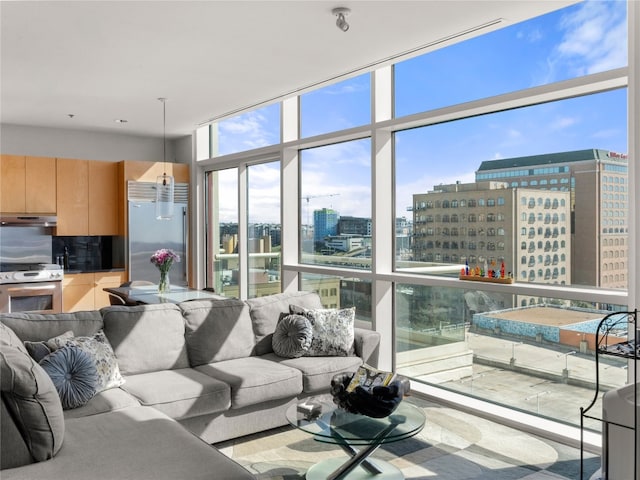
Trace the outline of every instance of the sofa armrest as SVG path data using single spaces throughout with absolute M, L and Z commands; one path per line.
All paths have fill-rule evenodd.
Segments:
M 377 367 L 378 363 L 379 349 L 379 345 L 381 336 L 379 332 L 356 327 L 354 330 L 354 340 L 355 354 L 361 358 L 364 362 L 373 367 Z

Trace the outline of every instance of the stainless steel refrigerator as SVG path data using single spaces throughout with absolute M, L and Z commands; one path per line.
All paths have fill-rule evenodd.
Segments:
M 180 256 L 180 261 L 172 265 L 170 272 L 170 284 L 184 286 L 188 285 L 187 260 L 188 184 L 176 184 L 174 195 L 174 214 L 171 220 L 157 220 L 155 213 L 155 184 L 151 182 L 138 182 L 128 181 L 128 261 L 129 281 L 145 280 L 157 283 L 160 275 L 159 270 L 150 260 L 154 252 L 162 248 L 170 249 Z

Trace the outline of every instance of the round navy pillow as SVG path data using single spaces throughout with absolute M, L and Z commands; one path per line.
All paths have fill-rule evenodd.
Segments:
M 313 336 L 313 330 L 311 324 L 307 318 L 301 315 L 293 314 L 282 316 L 278 323 L 272 337 L 272 347 L 274 351 L 278 356 L 288 358 L 294 358 L 302 356 L 310 347 Z
M 76 408 L 85 404 L 96 394 L 98 383 L 97 369 L 93 360 L 87 352 L 74 345 L 68 345 L 60 348 L 42 359 L 40 364 L 50 377 L 59 395 L 63 409 L 69 409 Z

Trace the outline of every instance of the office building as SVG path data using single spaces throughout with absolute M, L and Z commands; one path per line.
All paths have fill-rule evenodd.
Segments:
M 413 210 L 414 240 L 413 244 L 414 260 L 439 264 L 456 264 L 474 269 L 499 271 L 504 263 L 506 274 L 521 282 L 571 284 L 571 237 L 569 233 L 569 192 L 546 191 L 517 187 L 510 187 L 508 183 L 497 181 L 484 181 L 468 184 L 437 185 L 432 191 L 422 194 L 414 194 Z M 533 297 L 528 299 L 521 298 L 518 303 L 525 304 L 536 301 Z
M 511 187 L 523 187 L 549 191 L 564 191 L 570 194 L 572 250 L 572 283 L 578 285 L 600 286 L 623 289 L 627 288 L 629 207 L 628 172 L 628 155 L 599 149 L 590 149 L 487 161 L 483 162 L 476 173 L 476 181 L 490 180 L 507 182 Z

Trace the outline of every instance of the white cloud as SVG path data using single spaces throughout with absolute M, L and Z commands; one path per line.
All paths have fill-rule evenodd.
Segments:
M 276 140 L 273 136 L 273 132 L 269 128 L 269 119 L 258 111 L 252 111 L 224 121 L 220 122 L 219 127 L 219 140 L 221 153 L 237 152 L 274 144 Z
M 555 119 L 551 123 L 550 128 L 553 130 L 557 130 L 567 128 L 575 125 L 580 123 L 578 118 L 572 117 L 560 117 Z
M 550 65 L 563 64 L 570 65 L 572 75 L 584 75 L 627 65 L 626 23 L 625 12 L 626 2 L 616 1 L 610 2 L 586 1 L 571 15 L 565 15 L 562 19 L 560 26 L 564 31 L 563 38 L 550 59 Z

